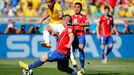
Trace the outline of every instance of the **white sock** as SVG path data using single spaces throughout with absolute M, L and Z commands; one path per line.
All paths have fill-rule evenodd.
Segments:
M 45 42 L 46 43 L 50 44 L 49 40 L 50 34 L 47 30 L 44 30 L 43 33 L 43 38 Z
M 71 49 L 70 53 L 71 51 L 70 56 L 70 60 L 71 58 L 72 65 L 77 65 L 73 52 L 72 47 Z

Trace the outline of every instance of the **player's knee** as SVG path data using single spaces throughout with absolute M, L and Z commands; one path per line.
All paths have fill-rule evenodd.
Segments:
M 83 51 L 84 45 L 79 45 L 79 50 L 82 51 Z
M 43 56 L 39 59 L 43 62 L 46 62 L 48 59 L 47 54 L 46 54 L 42 55 Z
M 45 26 L 44 30 L 48 30 L 49 27 L 47 26 Z
M 109 48 L 113 48 L 113 44 L 111 44 L 110 43 Z
M 105 47 L 105 45 L 101 45 L 101 49 L 104 49 Z
M 49 32 L 52 32 L 52 28 L 48 25 L 43 29 L 46 30 Z

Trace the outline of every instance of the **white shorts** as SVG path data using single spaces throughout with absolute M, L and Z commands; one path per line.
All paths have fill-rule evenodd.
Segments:
M 56 32 L 60 33 L 65 29 L 63 25 L 64 24 L 49 24 L 47 25 L 51 25 L 50 26 L 54 32 Z

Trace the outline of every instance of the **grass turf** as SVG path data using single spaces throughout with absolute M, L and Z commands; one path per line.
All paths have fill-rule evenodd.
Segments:
M 109 63 L 107 64 L 102 64 L 99 59 L 86 59 L 85 66 L 85 70 L 86 74 L 84 75 L 134 75 L 134 59 L 109 59 Z M 19 66 L 18 64 L 19 60 L 17 59 L 0 59 L 0 75 L 22 75 L 22 70 Z M 32 70 L 34 70 L 34 75 L 69 75 L 63 72 L 59 71 L 58 71 L 56 66 L 57 66 L 56 62 L 51 63 L 47 62 L 49 63 L 46 63 L 42 66 L 38 68 Z M 31 63 L 36 60 L 34 59 L 19 59 L 27 63 Z M 78 65 L 79 65 L 79 61 L 77 60 L 78 61 Z

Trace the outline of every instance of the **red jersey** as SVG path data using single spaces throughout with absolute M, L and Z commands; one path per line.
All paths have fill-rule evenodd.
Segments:
M 64 29 L 66 30 L 63 30 L 58 39 L 58 45 L 57 50 L 61 53 L 65 55 L 71 54 L 70 53 L 70 49 L 66 48 L 66 46 L 68 43 L 70 38 L 68 37 L 72 35 L 73 35 L 73 26 L 68 26 Z
M 86 23 L 87 21 L 87 16 L 82 14 L 78 15 L 73 15 L 72 18 L 72 23 Z M 85 27 L 77 25 L 75 26 L 74 27 L 74 32 L 76 35 L 81 36 L 85 35 L 84 28 Z
M 111 26 L 113 23 L 114 25 L 113 21 L 113 17 L 111 16 L 102 15 L 100 18 L 99 22 L 100 30 L 100 35 L 103 36 L 111 36 L 112 35 Z

